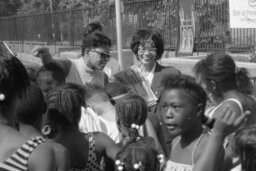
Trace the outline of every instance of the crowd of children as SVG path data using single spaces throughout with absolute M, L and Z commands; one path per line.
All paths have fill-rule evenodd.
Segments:
M 7 171 L 69 171 L 112 171 L 246 171 L 254 171 L 256 167 L 256 102 L 252 93 L 252 85 L 245 68 L 237 68 L 233 59 L 228 54 L 213 54 L 198 62 L 194 68 L 194 77 L 182 74 L 178 69 L 161 65 L 156 61 L 162 57 L 164 46 L 162 36 L 157 31 L 145 30 L 139 30 L 134 36 L 131 43 L 131 48 L 140 63 L 129 68 L 137 71 L 150 87 L 157 98 L 156 104 L 149 106 L 145 98 L 138 95 L 128 86 L 116 81 L 108 83 L 107 77 L 102 70 L 109 59 L 110 40 L 101 31 L 101 27 L 97 31 L 92 30 L 84 36 L 82 51 L 83 55 L 75 60 L 57 60 L 52 58 L 46 47 L 36 49 L 34 54 L 42 59 L 44 66 L 38 69 L 25 68 L 18 58 L 13 56 L 0 56 L 0 170 Z M 209 102 L 214 106 L 207 110 Z M 94 24 L 98 27 L 98 23 Z

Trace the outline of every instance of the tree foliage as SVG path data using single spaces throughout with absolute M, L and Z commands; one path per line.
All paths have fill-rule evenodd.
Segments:
M 20 0 L 0 0 L 0 17 L 15 15 L 19 9 L 22 5 Z

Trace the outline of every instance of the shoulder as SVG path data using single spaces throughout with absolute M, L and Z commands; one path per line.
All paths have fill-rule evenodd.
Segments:
M 194 155 L 194 162 L 196 163 L 198 160 L 202 155 L 205 151 L 205 150 L 207 147 L 207 146 L 209 139 L 210 136 L 209 133 L 205 133 L 201 140 L 200 141 L 197 147 L 196 148 Z
M 241 105 L 241 103 L 239 100 L 238 102 L 231 100 L 227 100 L 223 102 L 219 105 L 219 106 L 215 111 L 213 115 L 213 118 L 219 118 L 219 114 L 224 112 L 227 109 L 225 108 L 229 108 L 232 112 L 236 114 L 237 117 L 241 115 L 243 111 L 241 111 L 241 106 L 240 108 L 239 102 Z
M 169 66 L 164 66 L 160 64 L 157 62 L 156 61 L 156 65 L 155 72 L 159 72 L 167 74 L 180 74 L 181 72 L 177 69 L 175 67 Z
M 29 168 L 29 170 L 35 171 L 51 170 L 55 170 L 56 166 L 55 165 L 55 154 L 53 149 L 51 145 L 43 142 L 44 143 L 39 144 L 32 152 L 29 158 L 28 164 Z
M 68 154 L 68 151 L 65 146 L 62 145 L 58 143 L 54 142 L 46 142 L 49 143 L 51 145 L 55 153 L 55 154 L 60 156 Z
M 62 145 L 58 143 L 53 142 L 49 142 L 53 148 L 55 154 L 56 164 L 58 168 L 58 170 L 68 170 L 70 163 L 69 155 L 70 155 L 68 150 Z

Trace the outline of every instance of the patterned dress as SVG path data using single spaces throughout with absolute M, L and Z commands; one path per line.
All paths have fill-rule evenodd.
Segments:
M 103 158 L 101 160 L 97 159 L 96 153 L 95 140 L 95 135 L 96 137 L 97 133 L 87 133 L 86 135 L 85 133 L 85 138 L 88 139 L 89 143 L 89 147 L 88 160 L 86 166 L 83 168 L 71 168 L 70 171 L 100 171 L 104 170 L 104 166 L 105 166 Z

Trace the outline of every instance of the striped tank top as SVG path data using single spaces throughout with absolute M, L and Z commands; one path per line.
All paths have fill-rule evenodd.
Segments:
M 2 163 L 0 163 L 0 171 L 28 171 L 28 163 L 29 157 L 33 150 L 39 145 L 43 142 L 45 142 L 45 139 L 41 137 L 33 137 L 33 138 L 29 140 L 24 144 L 14 153 L 13 153 L 11 157 L 10 157 Z

